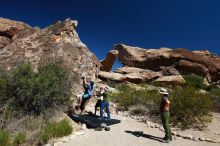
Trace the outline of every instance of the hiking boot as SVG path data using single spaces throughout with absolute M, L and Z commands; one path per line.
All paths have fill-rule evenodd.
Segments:
M 170 140 L 168 138 L 167 140 L 163 140 L 160 142 L 165 143 L 170 143 Z
M 105 129 L 105 131 L 110 131 L 110 127 L 107 126 L 103 129 Z
M 167 139 L 171 141 L 173 140 L 172 137 L 168 138 L 164 137 L 163 140 L 167 140 Z
M 173 139 L 171 136 L 169 140 L 172 141 Z
M 97 127 L 96 129 L 95 127 L 95 131 L 102 131 L 102 128 L 101 127 Z

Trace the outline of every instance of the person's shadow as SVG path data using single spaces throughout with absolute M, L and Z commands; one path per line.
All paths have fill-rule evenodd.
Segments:
M 101 119 L 97 116 L 95 116 L 91 113 L 86 113 L 88 114 L 80 115 L 68 115 L 72 120 L 78 123 L 78 122 L 86 124 L 87 128 L 96 128 L 101 127 L 101 124 L 104 123 L 108 126 L 120 123 L 121 121 L 117 119 L 111 119 L 107 120 L 109 119 L 99 120 Z
M 125 132 L 133 135 L 137 137 L 142 137 L 150 139 L 161 142 L 163 139 L 164 138 L 153 136 L 154 135 L 144 134 L 143 131 L 130 131 L 129 130 L 125 131 Z

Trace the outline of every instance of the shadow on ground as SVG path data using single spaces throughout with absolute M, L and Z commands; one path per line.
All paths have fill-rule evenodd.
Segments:
M 133 135 L 137 137 L 142 137 L 150 139 L 161 142 L 163 139 L 161 137 L 157 137 L 152 135 L 142 133 L 144 132 L 142 131 L 125 131 L 125 132 Z
M 69 115 L 70 118 L 74 121 L 78 123 L 79 122 L 86 124 L 87 128 L 96 128 L 101 127 L 101 124 L 104 123 L 108 126 L 115 124 L 117 124 L 121 122 L 121 121 L 116 119 L 112 119 L 108 120 L 109 119 L 102 120 L 97 116 L 95 116 L 91 114 L 85 114 L 83 115 Z

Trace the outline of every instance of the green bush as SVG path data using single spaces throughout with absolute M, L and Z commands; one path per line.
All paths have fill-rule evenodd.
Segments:
M 16 134 L 13 141 L 13 145 L 15 146 L 18 146 L 26 141 L 26 133 L 22 132 L 18 132 L 20 133 L 17 133 L 17 136 Z
M 67 120 L 63 119 L 65 120 L 63 120 L 57 123 L 56 122 L 50 123 L 49 123 L 45 126 L 41 132 L 40 137 L 41 142 L 46 143 L 49 139 L 54 138 L 66 136 L 72 133 L 73 129 L 72 127 Z
M 199 128 L 204 127 L 207 122 L 209 122 L 210 118 L 210 113 L 212 109 L 212 101 L 210 95 L 206 94 L 202 94 L 197 92 L 194 87 L 190 86 L 188 86 L 184 88 L 176 87 L 171 93 L 170 97 L 171 103 L 171 119 L 174 125 L 180 126 L 183 129 L 191 127 L 195 127 Z
M 48 123 L 43 129 L 40 135 L 40 140 L 44 143 L 45 143 L 50 139 L 56 136 L 53 136 L 56 134 L 54 134 L 56 131 L 56 123 Z
M 148 107 L 148 111 L 149 111 L 152 113 L 158 113 L 158 111 L 160 104 L 160 96 L 158 95 L 158 91 L 154 90 L 147 90 L 147 88 L 143 85 L 142 85 L 138 87 L 133 87 L 127 84 L 123 84 L 118 87 L 119 93 L 111 95 L 112 97 L 113 95 L 113 102 L 115 102 L 119 104 L 119 106 L 124 107 L 122 108 L 127 109 L 132 106 L 142 105 L 146 107 Z
M 11 108 L 18 111 L 22 111 L 27 114 L 39 114 L 43 112 L 47 108 L 54 107 L 58 105 L 63 105 L 69 101 L 70 89 L 68 78 L 68 75 L 65 69 L 59 65 L 53 62 L 49 62 L 40 66 L 37 73 L 34 72 L 30 64 L 23 64 L 12 70 L 6 75 L 0 75 L 0 97 L 1 103 L 10 102 Z
M 213 103 L 209 94 L 202 94 L 198 92 L 194 87 L 190 86 L 186 86 L 184 87 L 173 87 L 172 89 L 168 89 L 170 93 L 169 98 L 171 102 L 171 120 L 172 124 L 180 127 L 184 129 L 184 128 L 195 127 L 199 128 L 203 127 L 206 123 L 210 121 L 209 113 L 211 112 Z M 126 84 L 124 84 L 119 87 L 119 93 L 111 95 L 115 96 L 113 101 L 119 104 L 119 106 L 125 109 L 129 109 L 129 107 L 138 106 L 142 105 L 146 107 L 146 111 L 139 111 L 144 109 L 137 108 L 130 113 L 147 113 L 151 115 L 149 116 L 160 118 L 160 110 L 161 96 L 157 90 L 149 90 L 144 86 L 136 88 Z
M 57 124 L 56 128 L 57 134 L 56 132 L 56 137 L 59 137 L 66 136 L 72 133 L 73 129 L 72 127 L 67 120 L 63 120 L 58 123 Z
M 0 146 L 9 146 L 10 144 L 10 136 L 8 132 L 0 130 Z
M 219 111 L 220 111 L 220 89 L 216 87 L 212 87 L 210 90 L 210 92 L 212 96 L 212 98 L 214 102 L 214 110 Z
M 213 89 L 212 87 L 210 93 L 213 95 L 220 97 L 220 88 L 214 87 Z
M 198 89 L 203 89 L 205 87 L 203 78 L 202 77 L 195 74 L 189 74 L 191 75 L 187 75 L 183 76 L 186 82 L 187 87 L 188 86 L 192 86 Z

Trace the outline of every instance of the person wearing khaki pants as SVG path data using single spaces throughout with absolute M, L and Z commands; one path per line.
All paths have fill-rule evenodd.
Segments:
M 165 88 L 160 88 L 159 93 L 161 93 L 162 97 L 160 109 L 162 122 L 163 123 L 163 127 L 165 131 L 165 137 L 164 137 L 162 142 L 168 143 L 172 140 L 172 136 L 171 131 L 169 124 L 170 114 L 169 109 L 170 111 L 170 102 L 168 98 L 169 93 L 168 92 Z

